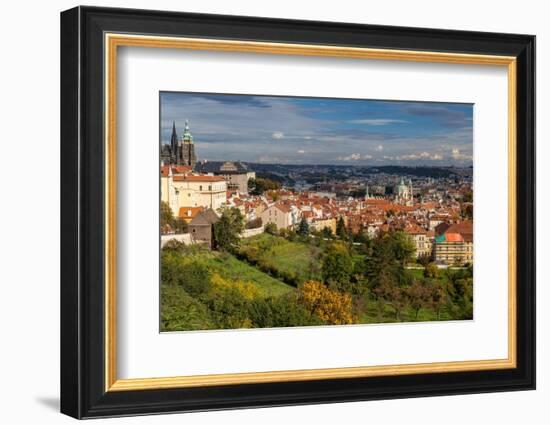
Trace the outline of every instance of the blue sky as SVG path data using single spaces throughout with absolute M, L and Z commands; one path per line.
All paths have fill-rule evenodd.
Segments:
M 399 165 L 466 166 L 472 165 L 473 145 L 473 105 L 469 104 L 342 99 L 283 97 L 266 96 L 160 92 L 162 143 L 169 143 L 173 121 L 175 121 L 177 133 L 181 137 L 185 120 L 189 120 L 190 129 L 196 144 L 195 148 L 199 160 L 239 160 L 251 162 L 305 164 Z

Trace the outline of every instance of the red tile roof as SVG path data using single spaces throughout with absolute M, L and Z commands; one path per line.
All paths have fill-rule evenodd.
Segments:
M 420 234 L 426 234 L 426 230 L 423 229 L 419 226 L 415 224 L 411 224 L 408 226 L 404 228 L 405 232 L 413 235 Z
M 226 180 L 220 177 L 205 175 L 181 175 L 179 176 L 174 176 L 173 179 L 175 181 L 184 181 L 205 182 L 219 182 L 224 181 Z
M 290 207 L 281 203 L 280 203 L 273 205 L 281 211 L 285 213 L 289 213 L 291 211 Z
M 175 175 L 180 174 L 184 174 L 188 173 L 192 171 L 192 167 L 190 166 L 176 165 L 172 165 L 172 174 Z M 161 176 L 163 177 L 167 177 L 169 173 L 169 166 L 164 164 L 161 168 Z
M 457 233 L 451 233 L 447 232 L 446 234 L 445 232 L 445 240 L 448 242 L 464 242 L 464 240 L 461 234 Z
M 452 224 L 446 231 L 445 234 L 454 233 L 460 234 L 466 242 L 473 242 L 473 223 L 470 221 L 464 221 L 464 222 Z
M 180 207 L 179 211 L 178 216 L 182 218 L 194 218 L 197 214 L 203 210 L 202 206 L 198 207 Z

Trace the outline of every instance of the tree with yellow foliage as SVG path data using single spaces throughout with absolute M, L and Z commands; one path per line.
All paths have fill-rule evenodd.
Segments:
M 210 279 L 211 288 L 209 292 L 204 298 L 203 302 L 207 305 L 218 328 L 223 329 L 228 329 L 249 328 L 253 326 L 252 320 L 250 318 L 248 312 L 251 301 L 255 299 L 259 294 L 258 290 L 252 283 L 239 280 L 232 281 L 224 278 L 218 274 L 214 273 Z
M 247 300 L 251 300 L 259 296 L 260 293 L 256 286 L 251 282 L 247 282 L 239 279 L 237 280 L 231 280 L 225 279 L 215 272 L 211 277 L 210 282 L 213 287 L 212 290 L 215 292 L 219 292 L 220 290 L 235 289 L 241 296 Z
M 298 302 L 312 314 L 318 317 L 326 323 L 338 325 L 354 323 L 354 319 L 352 302 L 352 298 L 350 294 L 340 292 L 326 287 L 323 283 L 315 281 L 307 281 L 300 286 L 298 297 Z

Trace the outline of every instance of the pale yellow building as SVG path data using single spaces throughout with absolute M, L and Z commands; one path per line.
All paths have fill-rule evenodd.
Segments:
M 413 242 L 415 246 L 416 250 L 416 257 L 432 257 L 433 247 L 432 243 L 430 239 L 427 235 L 427 231 L 423 229 L 417 225 L 410 225 L 403 230 L 409 235 Z
M 167 203 L 175 216 L 179 215 L 180 208 L 185 207 L 199 207 L 210 208 L 216 211 L 225 204 L 226 200 L 227 182 L 221 177 L 206 175 L 191 174 L 179 175 L 174 175 L 170 172 L 167 176 L 161 175 L 161 200 Z
M 333 235 L 336 231 L 336 229 L 337 223 L 335 218 L 313 218 L 309 224 L 311 230 L 320 231 L 321 231 L 325 228 L 329 228 L 332 231 Z

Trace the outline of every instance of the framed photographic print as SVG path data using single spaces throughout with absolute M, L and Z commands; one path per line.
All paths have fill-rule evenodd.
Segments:
M 531 389 L 535 388 L 535 267 L 534 36 L 88 7 L 78 7 L 61 13 L 61 188 L 62 192 L 61 371 L 61 412 L 79 418 Z

